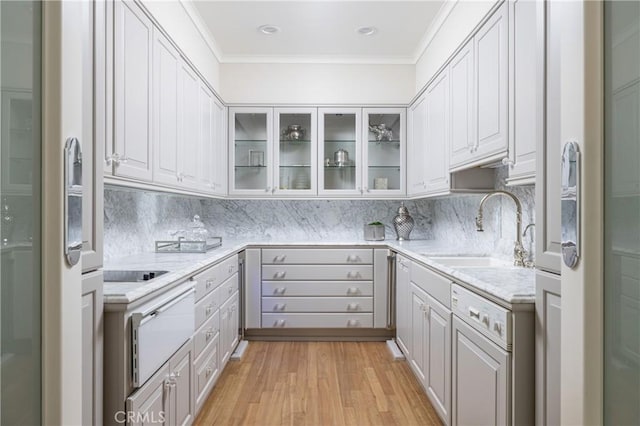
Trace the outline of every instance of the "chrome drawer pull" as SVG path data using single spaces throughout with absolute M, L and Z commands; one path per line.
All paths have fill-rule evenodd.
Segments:
M 347 278 L 352 279 L 350 278 L 354 278 L 356 279 L 361 277 L 361 276 L 360 272 L 355 272 L 351 271 L 347 273 Z
M 279 295 L 283 295 L 285 293 L 286 289 L 285 287 L 279 287 L 281 288 L 277 288 L 274 290 L 274 294 Z
M 286 307 L 286 304 L 276 304 L 274 307 L 274 311 L 284 311 Z
M 286 276 L 286 272 L 277 272 L 274 274 L 274 278 L 277 279 L 282 279 Z
M 351 287 L 347 289 L 347 294 L 349 295 L 354 294 L 358 294 L 359 292 L 358 288 L 354 287 Z
M 286 322 L 285 320 L 281 319 L 279 320 L 278 320 L 274 323 L 274 327 L 284 327 Z
M 350 303 L 349 305 L 348 303 L 347 310 L 351 311 L 358 310 L 359 310 L 359 304 L 357 303 Z
M 469 310 L 469 314 L 472 318 L 476 318 L 476 319 L 480 320 L 480 312 L 476 309 L 470 307 Z
M 360 321 L 358 320 L 348 320 L 347 326 L 350 327 L 358 327 L 360 323 Z

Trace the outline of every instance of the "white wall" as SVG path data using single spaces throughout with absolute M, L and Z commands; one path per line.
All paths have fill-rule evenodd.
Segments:
M 214 89 L 220 94 L 220 64 L 214 53 L 199 31 L 180 1 L 172 1 L 142 0 L 143 4 L 191 61 Z
M 489 11 L 496 1 L 480 1 L 460 0 L 455 5 L 449 15 L 417 62 L 416 65 L 416 85 L 414 95 L 422 89 L 455 50 Z
M 330 104 L 407 104 L 415 93 L 415 69 L 414 65 L 308 64 L 256 64 L 222 63 L 221 68 L 221 93 L 224 100 L 229 103 Z

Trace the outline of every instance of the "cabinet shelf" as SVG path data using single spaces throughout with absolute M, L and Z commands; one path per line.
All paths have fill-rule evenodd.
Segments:
M 267 168 L 267 166 L 256 166 L 240 165 L 236 165 L 235 168 L 239 168 L 254 169 L 258 169 Z
M 339 166 L 331 165 L 329 166 L 325 166 L 325 169 L 352 169 L 357 167 L 354 165 L 349 165 Z
M 238 143 L 267 143 L 267 139 L 263 140 L 256 139 L 250 140 L 244 140 L 236 139 L 235 142 Z
M 371 166 L 367 166 L 371 169 L 400 169 L 400 166 L 397 165 L 393 166 L 379 166 L 369 165 Z
M 280 139 L 280 143 L 283 144 L 294 144 L 292 145 L 301 144 L 308 144 L 312 142 L 309 140 L 292 140 Z
M 310 165 L 281 165 L 278 167 L 283 168 L 309 168 L 312 166 Z
M 353 140 L 326 140 L 323 142 L 328 143 L 354 143 L 357 141 Z
M 370 140 L 367 142 L 371 143 L 380 144 L 390 144 L 399 145 L 401 141 L 397 140 L 384 140 L 380 141 L 374 140 Z

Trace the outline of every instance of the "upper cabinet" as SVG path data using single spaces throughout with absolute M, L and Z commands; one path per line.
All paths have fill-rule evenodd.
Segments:
M 448 73 L 445 68 L 426 90 L 426 160 L 424 166 L 425 170 L 425 193 L 430 194 L 446 193 L 450 190 L 449 157 L 449 90 Z
M 451 128 L 450 165 L 452 172 L 501 160 L 506 155 L 508 148 L 509 55 L 508 18 L 509 2 L 504 2 L 482 25 L 471 39 L 458 51 L 449 64 L 450 77 L 451 115 Z
M 274 154 L 273 193 L 282 196 L 315 196 L 317 191 L 317 110 L 313 108 L 275 108 L 274 113 Z
M 544 3 L 521 0 L 514 0 L 509 3 L 509 29 L 511 42 L 509 46 L 509 156 L 502 161 L 509 166 L 508 184 L 535 184 L 536 162 L 536 142 L 543 137 L 544 124 L 542 119 L 544 80 Z
M 323 164 L 318 173 L 319 195 L 340 196 L 361 196 L 364 192 L 361 178 L 362 170 L 362 147 L 361 108 L 341 108 L 336 109 L 320 108 L 318 112 L 319 148 L 319 156 Z
M 402 108 L 383 109 L 379 108 L 365 108 L 362 113 L 363 121 L 363 130 L 361 134 L 365 135 L 362 152 L 363 170 L 362 178 L 363 192 L 364 196 L 402 196 L 406 194 L 405 171 L 405 149 L 406 109 Z
M 151 137 L 152 129 L 152 53 L 153 23 L 135 2 L 115 1 L 114 6 L 114 51 L 113 55 L 114 81 L 114 134 L 113 151 L 108 155 L 108 160 L 114 167 L 114 175 L 148 181 L 152 179 L 151 153 L 152 149 Z
M 273 164 L 272 155 L 273 139 L 272 122 L 273 112 L 271 108 L 230 108 L 229 113 L 229 191 L 230 195 L 270 196 L 274 190 L 273 181 Z
M 426 195 L 426 188 L 427 172 L 422 159 L 426 158 L 426 117 L 427 95 L 423 94 L 408 108 L 407 131 L 408 136 L 407 173 L 408 184 L 407 187 L 407 195 L 410 197 L 416 197 Z

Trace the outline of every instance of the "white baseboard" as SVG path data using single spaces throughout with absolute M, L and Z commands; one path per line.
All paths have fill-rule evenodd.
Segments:
M 241 340 L 237 346 L 234 352 L 231 354 L 230 359 L 236 360 L 240 360 L 243 356 L 248 346 L 248 341 L 245 340 Z
M 395 360 L 401 360 L 405 359 L 405 357 L 395 341 L 395 340 L 391 339 L 386 341 L 387 346 L 392 355 Z

